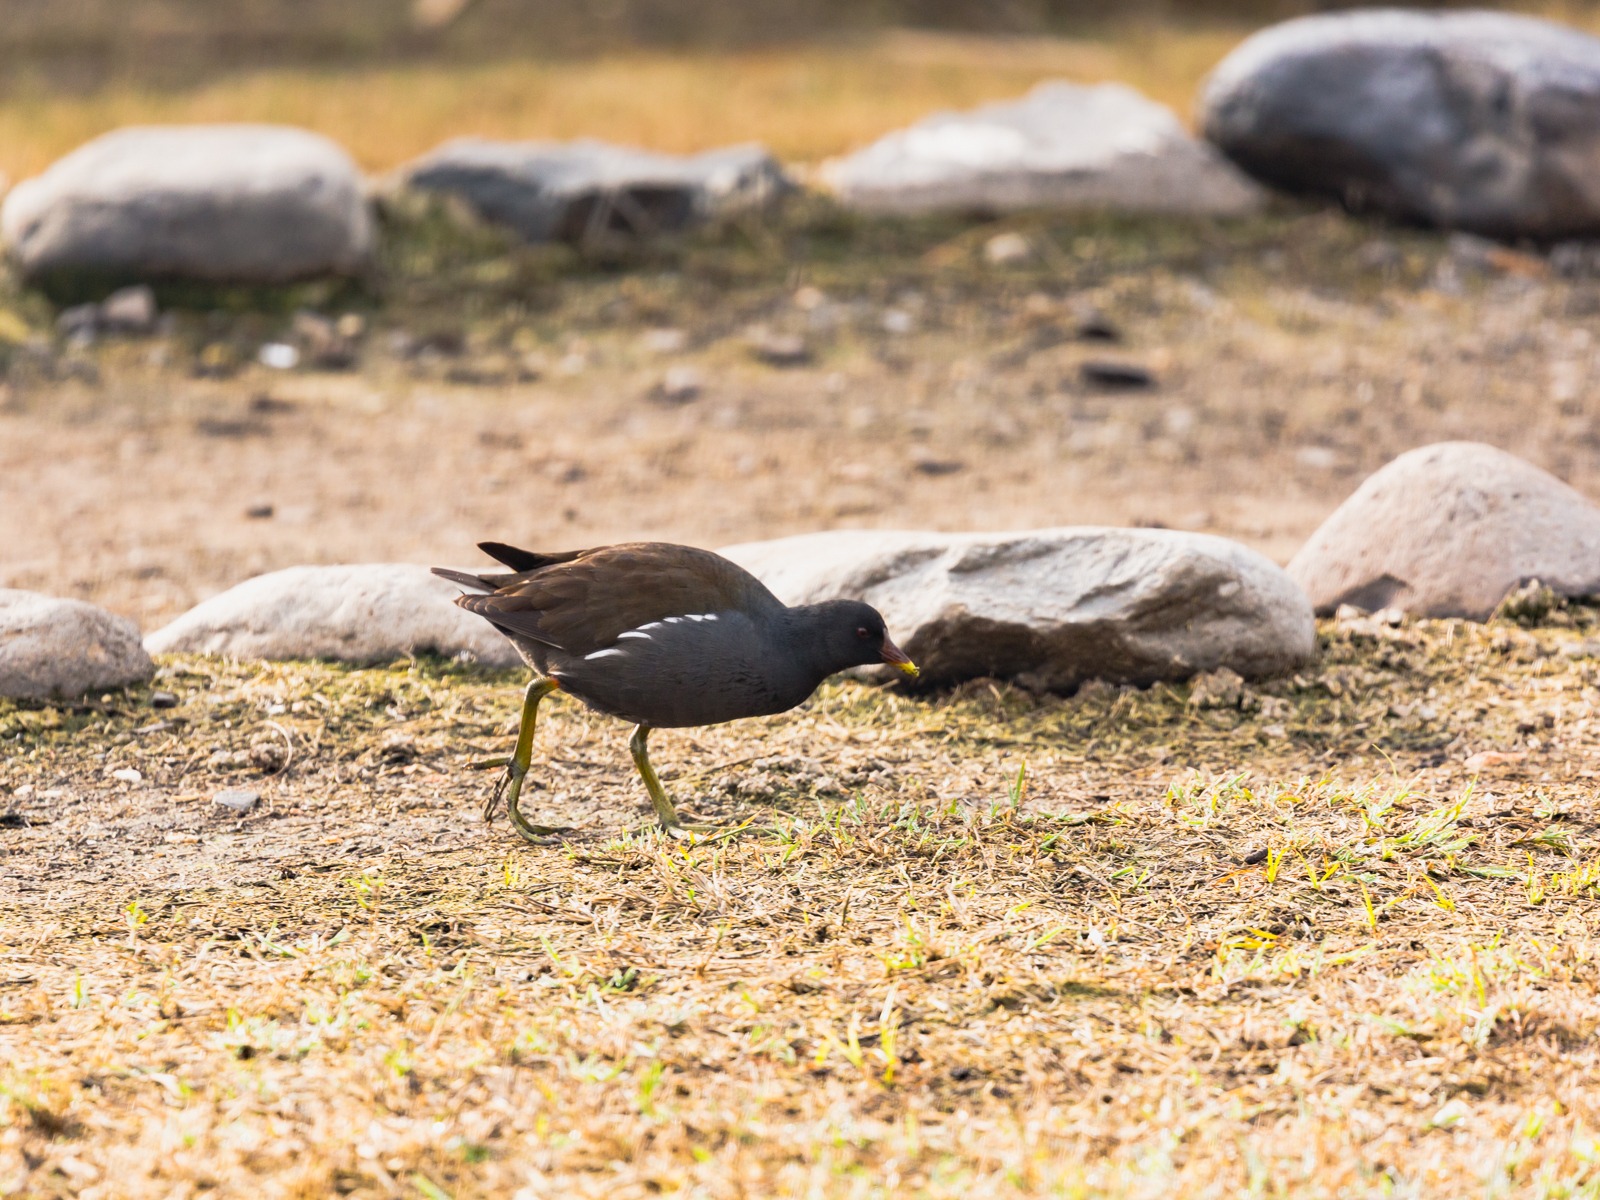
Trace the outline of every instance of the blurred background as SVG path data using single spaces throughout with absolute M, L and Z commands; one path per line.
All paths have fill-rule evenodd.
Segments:
M 602 0 L 578 5 L 555 0 L 270 0 L 0 0 L 0 170 L 19 180 L 96 133 L 135 121 L 267 120 L 303 125 L 340 140 L 368 170 L 386 170 L 455 134 L 564 137 L 588 135 L 682 153 L 745 139 L 762 140 L 786 161 L 811 161 L 844 151 L 935 109 L 1015 95 L 1037 80 L 1065 75 L 1083 82 L 1120 78 L 1187 116 L 1197 81 L 1254 28 L 1304 13 L 1350 7 L 1302 0 L 768 0 Z M 1600 28 L 1600 3 L 1576 1 L 1516 7 L 1589 29 Z
M 523 242 L 459 209 L 379 200 L 376 260 L 359 278 L 231 288 L 155 280 L 154 308 L 135 334 L 73 307 L 106 294 L 53 291 L 0 270 L 0 584 L 93 600 L 153 628 L 250 575 L 302 563 L 398 561 L 468 565 L 486 538 L 556 549 L 646 536 L 715 546 L 829 527 L 1000 529 L 1087 523 L 1200 529 L 1240 540 L 1284 563 L 1363 477 L 1410 447 L 1460 437 L 1499 444 L 1589 491 L 1600 490 L 1600 253 L 1506 238 L 1500 245 L 1284 193 L 1246 217 L 1062 210 L 891 217 L 847 209 L 812 188 L 765 212 L 747 212 L 628 250 Z M 680 154 L 759 140 L 806 186 L 824 163 L 937 112 L 1019 97 L 1043 80 L 1124 81 L 1193 127 L 1197 92 L 1209 71 L 1255 29 L 1323 7 L 1300 0 L 432 0 L 0 0 L 0 192 L 106 131 L 133 124 L 255 121 L 309 128 L 344 147 L 381 198 L 386 174 L 454 137 L 592 139 Z M 1600 33 L 1600 2 L 1516 9 Z

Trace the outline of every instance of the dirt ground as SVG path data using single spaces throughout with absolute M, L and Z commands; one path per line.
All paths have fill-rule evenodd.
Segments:
M 1283 562 L 1364 476 L 1401 451 L 1441 439 L 1482 439 L 1524 456 L 1591 493 L 1600 493 L 1600 414 L 1595 399 L 1600 298 L 1585 251 L 1550 257 L 1480 248 L 1310 210 L 1288 210 L 1242 223 L 1024 219 L 889 233 L 871 226 L 832 230 L 830 214 L 726 231 L 672 260 L 619 269 L 536 260 L 498 246 L 440 250 L 404 241 L 375 292 L 321 302 L 327 317 L 356 310 L 366 324 L 345 369 L 273 371 L 253 361 L 263 341 L 293 336 L 286 313 L 175 310 L 163 336 L 11 349 L 0 416 L 0 585 L 83 597 L 155 627 L 247 576 L 293 564 L 373 561 L 470 564 L 483 538 L 554 549 L 640 537 L 714 546 L 828 527 L 1009 529 L 1068 524 L 1157 524 L 1232 536 Z M 1082 376 L 1085 360 L 1138 365 L 1154 376 L 1150 389 L 1108 389 Z M 774 366 L 751 352 L 752 327 L 805 338 L 805 361 Z M 1016 267 L 988 266 L 982 249 L 995 234 L 1022 231 L 1034 256 Z M 1118 339 L 1085 339 L 1087 323 Z
M 1596 860 L 1593 791 L 1600 751 L 1594 614 L 1577 609 L 1532 632 L 1511 626 L 1324 624 L 1316 666 L 1204 709 L 1182 688 L 1088 688 L 1070 701 L 982 683 L 929 699 L 830 684 L 796 714 L 657 738 L 664 780 L 687 809 L 782 830 L 700 847 L 628 833 L 646 812 L 621 744 L 627 730 L 564 702 L 548 708 L 536 751 L 529 815 L 579 828 L 538 848 L 478 816 L 489 782 L 465 763 L 508 742 L 517 679 L 430 661 L 367 669 L 166 659 L 155 683 L 79 707 L 0 706 L 5 869 L 0 878 L 0 1193 L 32 1197 L 382 1197 L 747 1196 L 1584 1195 L 1595 1183 Z M 246 815 L 212 801 L 227 788 L 260 796 Z

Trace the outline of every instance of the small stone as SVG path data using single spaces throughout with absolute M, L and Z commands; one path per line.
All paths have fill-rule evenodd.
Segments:
M 274 516 L 275 508 L 271 503 L 252 505 L 246 509 L 245 516 L 249 519 L 269 519 Z
M 703 385 L 702 375 L 697 368 L 687 365 L 680 365 L 669 368 L 658 385 L 653 390 L 653 394 L 656 398 L 672 403 L 686 403 L 695 399 L 700 395 Z
M 110 778 L 130 784 L 136 784 L 142 782 L 143 776 L 138 770 L 130 768 L 113 770 L 109 774 Z
M 899 308 L 892 308 L 885 311 L 881 320 L 882 327 L 888 333 L 895 335 L 902 335 L 910 333 L 915 327 L 915 319 L 911 313 Z
M 1085 383 L 1105 389 L 1116 390 L 1131 390 L 1153 388 L 1156 382 L 1151 372 L 1135 364 L 1105 361 L 1088 361 L 1080 364 L 1080 374 Z
M 1329 470 L 1338 466 L 1340 461 L 1338 453 L 1329 447 L 1311 445 L 1298 448 L 1295 458 L 1297 465 L 1314 470 Z
M 259 800 L 259 792 L 244 790 L 225 790 L 214 794 L 213 803 L 241 814 L 249 812 Z
M 291 370 L 300 363 L 300 351 L 296 346 L 286 343 L 266 343 L 260 347 L 257 357 L 262 365 L 275 370 Z
M 653 354 L 666 355 L 681 353 L 687 346 L 687 336 L 682 330 L 673 328 L 658 328 L 645 331 L 641 339 L 645 349 Z
M 1014 232 L 1009 232 L 997 235 L 987 240 L 984 247 L 984 257 L 989 264 L 1000 266 L 1017 264 L 1025 261 L 1033 255 L 1032 246 L 1024 235 Z
M 1241 676 L 1229 667 L 1223 666 L 1213 671 L 1198 675 L 1193 679 L 1188 703 L 1190 707 L 1205 709 L 1217 708 L 1234 709 L 1240 708 L 1245 695 L 1245 684 Z
M 810 354 L 804 338 L 797 334 L 783 334 L 775 333 L 760 325 L 749 331 L 747 337 L 751 353 L 759 360 L 773 366 L 800 366 L 809 360 Z
M 99 319 L 101 327 L 110 332 L 126 334 L 145 334 L 153 331 L 157 316 L 157 307 L 154 292 L 147 285 L 137 285 L 116 290 L 99 305 Z
M 1074 333 L 1079 340 L 1089 341 L 1118 342 L 1122 340 L 1121 330 L 1108 318 L 1095 310 L 1083 315 L 1077 324 Z

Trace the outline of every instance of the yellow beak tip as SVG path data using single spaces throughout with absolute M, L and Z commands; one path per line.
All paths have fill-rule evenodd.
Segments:
M 909 661 L 895 664 L 902 672 L 911 677 L 916 677 L 920 675 L 920 671 L 914 663 Z

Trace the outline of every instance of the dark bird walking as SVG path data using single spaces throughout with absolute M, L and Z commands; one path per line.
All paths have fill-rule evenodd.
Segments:
M 884 662 L 915 676 L 917 668 L 889 637 L 883 617 L 868 604 L 842 600 L 789 608 L 744 569 L 710 551 L 664 543 L 628 543 L 546 555 L 486 541 L 478 547 L 514 573 L 481 576 L 437 567 L 435 573 L 473 590 L 455 603 L 483 617 L 508 637 L 537 676 L 527 689 L 517 743 L 502 781 L 513 826 L 527 839 L 556 831 L 528 824 L 517 804 L 530 761 L 537 706 L 552 690 L 566 691 L 592 709 L 636 724 L 629 748 L 662 827 L 675 833 L 706 831 L 681 824 L 647 756 L 647 739 L 652 729 L 706 725 L 787 711 L 804 701 L 827 676 L 849 667 Z

